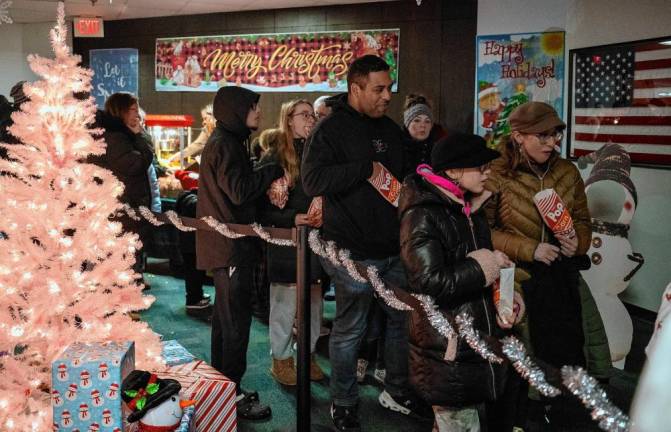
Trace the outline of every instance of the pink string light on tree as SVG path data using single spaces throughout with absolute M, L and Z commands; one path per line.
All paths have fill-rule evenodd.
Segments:
M 30 98 L 13 117 L 14 124 L 9 131 L 23 144 L 6 146 L 10 160 L 0 160 L 0 171 L 7 173 L 0 177 L 0 272 L 0 431 L 43 431 L 51 428 L 51 411 L 49 394 L 51 361 L 72 342 L 135 340 L 137 350 L 137 366 L 142 369 L 154 369 L 162 364 L 159 337 L 145 323 L 133 321 L 126 312 L 148 308 L 155 298 L 143 295 L 132 268 L 134 252 L 140 245 L 137 235 L 123 232 L 120 223 L 108 219 L 123 207 L 117 199 L 124 187 L 110 172 L 87 162 L 87 156 L 105 153 L 105 141 L 94 139 L 88 126 L 94 122 L 95 108 L 93 97 L 83 101 L 72 96 L 74 92 L 90 91 L 92 71 L 79 66 L 80 57 L 73 55 L 67 45 L 63 3 L 59 2 L 57 24 L 51 31 L 51 43 L 55 56 L 54 60 L 31 55 L 27 58 L 31 68 L 42 80 L 24 85 L 24 92 Z

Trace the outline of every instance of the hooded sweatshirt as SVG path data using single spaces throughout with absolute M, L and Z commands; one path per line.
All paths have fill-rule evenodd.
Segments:
M 256 222 L 256 211 L 257 199 L 263 196 L 273 181 L 283 175 L 283 170 L 277 165 L 268 165 L 254 172 L 244 145 L 251 132 L 246 125 L 246 119 L 250 109 L 260 99 L 258 94 L 240 87 L 223 87 L 217 92 L 213 105 L 213 114 L 217 122 L 217 126 L 205 145 L 201 158 L 197 210 L 197 218 L 211 216 L 222 223 L 248 224 Z M 235 266 L 252 266 L 261 259 L 261 251 L 258 239 L 247 237 L 234 240 L 213 232 L 199 230 L 196 235 L 197 267 L 206 270 Z
M 350 250 L 354 259 L 379 259 L 399 255 L 399 226 L 396 208 L 382 197 L 379 192 L 366 180 L 373 174 L 373 161 L 378 161 L 388 169 L 399 181 L 403 180 L 405 168 L 400 128 L 388 117 L 372 118 L 355 110 L 347 103 L 347 94 L 343 94 L 333 108 L 333 113 L 318 124 L 308 140 L 302 163 L 301 176 L 305 192 L 310 196 L 324 196 L 323 213 L 323 238 L 334 241 L 340 246 Z

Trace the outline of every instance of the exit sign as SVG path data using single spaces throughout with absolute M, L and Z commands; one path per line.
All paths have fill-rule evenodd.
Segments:
M 90 17 L 75 17 L 73 22 L 74 30 L 74 37 L 97 37 L 101 38 L 104 37 L 104 23 L 102 18 Z

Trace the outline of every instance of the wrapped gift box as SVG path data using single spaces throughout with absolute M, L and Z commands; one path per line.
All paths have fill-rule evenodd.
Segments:
M 235 384 L 208 364 L 201 360 L 197 360 L 190 363 L 167 367 L 166 369 L 156 372 L 160 378 L 171 378 L 179 381 L 182 386 L 181 394 L 183 398 L 196 400 L 195 416 L 196 432 L 232 432 L 237 430 L 237 420 L 235 400 L 236 396 Z
M 168 366 L 173 366 L 182 364 L 189 363 L 195 360 L 195 357 L 190 353 L 180 344 L 175 340 L 171 340 L 162 342 L 162 354 L 163 358 Z
M 54 431 L 73 431 L 71 430 L 110 432 L 123 430 L 127 427 L 125 419 L 128 414 L 120 396 L 120 386 L 122 381 L 134 368 L 135 355 L 133 341 L 125 342 L 81 343 L 71 344 L 52 364 L 52 389 L 51 387 Z

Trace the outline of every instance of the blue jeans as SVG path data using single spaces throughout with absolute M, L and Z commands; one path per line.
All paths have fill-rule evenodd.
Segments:
M 384 343 L 384 355 L 386 370 L 385 389 L 393 398 L 401 398 L 408 393 L 408 327 L 407 312 L 393 309 L 374 295 L 374 288 L 368 283 L 361 283 L 352 279 L 344 268 L 340 267 L 335 268 L 323 258 L 322 263 L 335 282 L 336 314 L 330 338 L 330 358 L 332 367 L 331 386 L 333 401 L 336 405 L 350 407 L 358 404 L 358 390 L 356 377 L 357 357 L 358 350 L 366 332 L 368 312 L 372 301 L 378 301 L 386 317 L 386 331 Z M 356 262 L 365 266 L 372 265 L 378 269 L 379 276 L 384 280 L 402 287 L 406 287 L 406 274 L 399 257 L 395 256 L 383 259 L 371 259 Z

